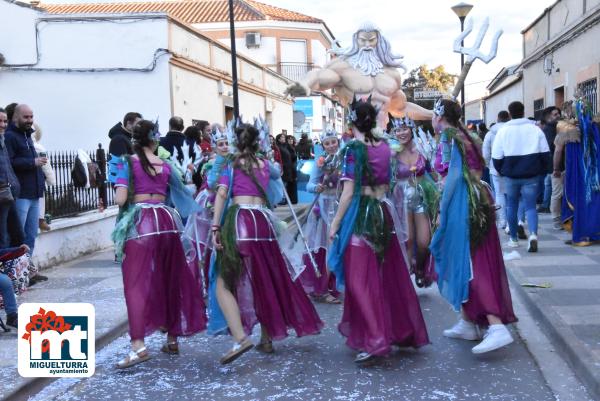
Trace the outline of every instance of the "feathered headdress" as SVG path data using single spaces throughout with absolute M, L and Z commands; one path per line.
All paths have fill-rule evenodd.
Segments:
M 254 119 L 254 127 L 258 130 L 259 134 L 258 140 L 259 142 L 259 148 L 261 153 L 270 158 L 272 151 L 270 140 L 270 128 L 266 120 L 260 116 Z

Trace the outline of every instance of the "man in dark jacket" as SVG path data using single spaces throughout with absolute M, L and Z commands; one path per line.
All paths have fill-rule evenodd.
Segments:
M 185 135 L 183 134 L 184 124 L 183 119 L 180 117 L 174 116 L 169 119 L 169 132 L 165 136 L 160 139 L 160 145 L 168 151 L 173 155 L 175 154 L 175 149 L 177 149 L 177 158 L 180 163 L 182 162 L 184 157 L 182 147 L 185 142 Z
M 10 159 L 4 140 L 4 134 L 8 124 L 8 119 L 7 114 L 4 109 L 0 108 L 0 187 L 4 188 L 9 186 L 14 201 L 0 203 L 0 248 L 9 248 L 11 238 L 9 235 L 9 214 L 17 215 L 14 199 L 17 199 L 20 193 L 20 185 L 12 167 Z M 21 233 L 18 216 L 10 226 L 19 226 L 13 228 L 19 228 L 16 233 Z M 24 235 L 20 235 L 16 240 L 24 241 Z
M 131 141 L 133 130 L 133 128 L 138 121 L 142 120 L 142 114 L 135 112 L 128 112 L 124 117 L 123 122 L 118 123 L 110 129 L 108 135 L 111 140 L 109 146 L 109 154 L 118 156 L 134 154 Z
M 49 160 L 45 157 L 39 157 L 35 149 L 31 136 L 33 132 L 33 112 L 30 107 L 24 104 L 19 104 L 15 109 L 13 120 L 8 126 L 5 135 L 5 142 L 12 166 L 20 185 L 20 193 L 16 201 L 16 207 L 18 216 L 25 235 L 25 243 L 30 249 L 30 255 L 34 250 L 35 240 L 38 234 L 39 216 L 39 198 L 44 197 L 45 178 L 41 168 Z

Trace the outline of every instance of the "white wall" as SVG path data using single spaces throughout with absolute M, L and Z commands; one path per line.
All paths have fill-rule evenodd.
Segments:
M 520 80 L 509 87 L 489 97 L 485 101 L 485 111 L 484 120 L 487 126 L 489 127 L 491 123 L 496 122 L 498 113 L 503 110 L 508 110 L 508 104 L 514 101 L 519 101 L 523 102 L 523 80 Z
M 261 43 L 259 47 L 251 48 L 246 47 L 245 38 L 236 38 L 236 51 L 258 62 L 263 65 L 276 65 L 277 61 L 276 56 L 277 52 L 276 45 L 276 39 L 273 37 L 261 37 Z M 231 43 L 229 38 L 225 38 L 218 41 L 229 47 Z
M 327 50 L 320 41 L 316 40 L 311 40 L 312 52 L 312 62 L 315 66 L 322 67 L 326 64 L 328 59 Z
M 87 254 L 112 247 L 111 234 L 114 228 L 116 217 L 118 210 L 115 206 L 101 213 L 96 211 L 86 213 L 76 217 L 52 220 L 52 230 L 40 233 L 37 239 L 33 259 L 34 263 L 41 269 L 52 267 L 72 260 Z
M 35 17 L 40 14 L 39 12 L 27 7 L 23 7 L 0 0 L 0 39 L 0 51 L 4 56 L 6 60 L 6 64 L 24 64 L 35 63 L 36 59 L 35 44 L 35 28 L 32 22 Z
M 174 66 L 170 66 L 171 74 L 173 101 L 173 114 L 182 117 L 186 126 L 192 124 L 192 119 L 201 120 L 206 120 L 212 122 L 224 123 L 224 107 L 222 101 L 219 97 L 217 83 L 215 80 L 187 70 Z
M 48 21 L 40 23 L 40 62 L 34 67 L 44 69 L 40 71 L 17 69 L 0 69 L 0 106 L 13 102 L 26 103 L 33 107 L 35 121 L 42 127 L 44 134 L 43 143 L 49 150 L 82 148 L 94 150 L 99 142 L 108 147 L 107 131 L 120 120 L 127 111 L 139 111 L 147 118 L 154 120 L 159 117 L 164 131 L 171 112 L 168 61 L 167 55 L 158 58 L 155 68 L 149 72 L 75 72 L 53 71 L 47 69 L 82 68 L 147 68 L 152 62 L 156 48 L 168 48 L 167 19 L 150 20 L 63 22 Z M 29 19 L 7 20 L 7 25 L 0 25 L 0 38 L 18 27 L 27 26 L 33 28 L 35 21 L 32 14 Z M 22 48 L 23 55 L 31 53 L 31 48 Z M 11 4 L 12 10 L 21 8 Z M 0 6 L 7 4 L 0 1 Z
M 483 119 L 483 104 L 480 99 L 469 103 L 466 103 L 465 108 L 465 121 L 474 120 L 478 120 Z

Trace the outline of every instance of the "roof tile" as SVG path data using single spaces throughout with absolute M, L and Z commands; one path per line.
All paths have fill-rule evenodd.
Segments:
M 68 4 L 42 4 L 38 6 L 53 14 L 75 14 L 130 13 L 163 12 L 167 13 L 173 17 L 190 24 L 216 22 L 225 22 L 229 20 L 228 13 L 228 0 L 177 0 L 175 1 L 159 1 L 116 3 L 90 3 Z M 296 12 L 258 2 L 253 0 L 234 0 L 234 12 L 236 21 L 250 21 L 271 20 L 316 23 L 322 23 L 322 20 Z

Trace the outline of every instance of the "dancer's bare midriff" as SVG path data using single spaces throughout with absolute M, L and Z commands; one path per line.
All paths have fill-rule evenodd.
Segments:
M 381 185 L 377 185 L 372 187 L 370 186 L 363 186 L 361 189 L 361 194 L 364 195 L 369 196 L 376 199 L 381 199 L 385 197 L 387 192 L 389 191 L 389 185 L 385 184 Z

